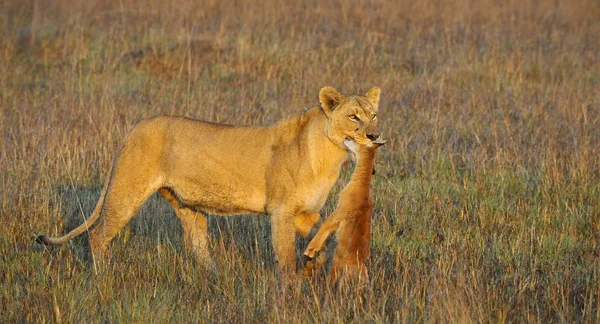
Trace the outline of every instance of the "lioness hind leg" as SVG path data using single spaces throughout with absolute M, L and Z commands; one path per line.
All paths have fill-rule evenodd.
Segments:
M 95 262 L 101 262 L 105 260 L 108 244 L 129 221 L 142 203 L 146 200 L 149 195 L 141 197 L 126 197 L 108 192 L 104 204 L 103 217 L 94 229 L 90 233 L 90 247 Z
M 200 212 L 195 212 L 186 208 L 176 209 L 176 213 L 182 224 L 184 232 L 184 243 L 188 249 L 193 252 L 198 262 L 210 270 L 214 270 L 216 267 L 210 255 L 208 248 L 208 226 L 207 217 Z
M 186 207 L 183 207 L 176 198 L 172 191 L 166 188 L 160 188 L 159 192 L 171 205 L 174 209 L 178 218 L 180 219 L 184 231 L 183 236 L 184 245 L 192 252 L 199 263 L 211 270 L 215 270 L 216 267 L 210 255 L 208 248 L 208 224 L 206 215 L 201 212 L 198 212 Z
M 138 161 L 129 161 L 128 158 L 135 157 L 135 154 L 128 154 L 125 158 L 119 157 L 112 172 L 104 199 L 102 217 L 100 221 L 90 234 L 90 245 L 93 257 L 95 262 L 102 261 L 105 257 L 108 244 L 129 221 L 134 215 L 142 204 L 153 193 L 158 189 L 158 179 L 152 177 L 153 171 L 150 167 L 144 166 L 138 166 L 132 169 L 132 166 Z

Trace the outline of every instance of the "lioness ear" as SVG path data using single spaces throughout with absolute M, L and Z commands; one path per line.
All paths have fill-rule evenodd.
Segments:
M 369 90 L 366 94 L 366 98 L 370 101 L 376 111 L 378 110 L 380 95 L 380 88 L 376 86 L 375 86 Z
M 340 93 L 332 87 L 326 86 L 321 89 L 319 93 L 319 100 L 324 111 L 327 115 L 334 109 L 336 105 L 340 103 L 342 97 Z

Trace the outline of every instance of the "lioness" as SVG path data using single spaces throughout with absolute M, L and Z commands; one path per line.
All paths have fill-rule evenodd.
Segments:
M 295 270 L 295 233 L 305 237 L 320 218 L 319 212 L 339 174 L 342 163 L 348 158 L 348 151 L 343 142 L 347 139 L 365 145 L 377 139 L 380 134 L 377 117 L 380 89 L 375 86 L 363 96 L 357 95 L 344 97 L 332 87 L 324 87 L 319 92 L 320 108 L 316 107 L 267 127 L 243 127 L 217 124 L 179 117 L 160 116 L 140 122 L 126 137 L 117 154 L 99 200 L 90 218 L 78 227 L 62 237 L 54 238 L 39 236 L 38 241 L 48 245 L 60 244 L 83 233 L 103 214 L 103 218 L 90 233 L 90 247 L 95 260 L 105 254 L 108 244 L 131 218 L 143 202 L 152 194 L 157 191 L 172 205 L 183 226 L 185 242 L 201 262 L 210 267 L 214 267 L 208 251 L 207 213 L 222 215 L 253 213 L 270 215 L 272 220 L 272 241 L 279 268 L 284 275 Z
M 368 281 L 367 269 L 365 264 L 370 254 L 369 247 L 371 236 L 371 221 L 373 202 L 370 192 L 370 188 L 376 152 L 378 147 L 386 143 L 382 140 L 377 140 L 365 145 L 358 145 L 352 141 L 346 145 L 357 155 L 357 164 L 349 182 L 342 191 L 337 208 L 323 223 L 305 250 L 304 255 L 311 260 L 306 265 L 304 272 L 308 277 L 317 265 L 313 262 L 323 263 L 324 259 L 318 260 L 313 260 L 322 249 L 325 241 L 332 232 L 337 229 L 337 235 L 338 244 L 335 252 L 332 269 L 330 271 L 330 284 L 334 284 L 341 278 L 345 280 L 356 279 L 364 283 Z

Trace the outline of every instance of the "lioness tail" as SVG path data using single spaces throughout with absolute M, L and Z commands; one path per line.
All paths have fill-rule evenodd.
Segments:
M 91 216 L 87 219 L 81 225 L 74 229 L 70 232 L 63 236 L 54 238 L 43 235 L 38 235 L 35 240 L 38 243 L 46 245 L 57 245 L 61 244 L 78 236 L 87 231 L 96 221 L 99 217 L 101 213 L 104 203 L 105 196 L 108 189 L 109 184 L 110 180 L 107 180 L 102 191 L 101 195 L 95 208 Z

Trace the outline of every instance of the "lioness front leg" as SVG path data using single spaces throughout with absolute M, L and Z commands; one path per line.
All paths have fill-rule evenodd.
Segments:
M 305 256 L 311 259 L 315 258 L 322 249 L 324 244 L 326 240 L 329 236 L 339 225 L 340 221 L 340 217 L 338 213 L 334 213 L 327 218 L 325 220 L 319 229 L 317 233 L 309 243 L 307 247 L 304 252 Z
M 327 261 L 327 255 L 318 253 L 324 249 L 324 244 L 329 235 L 339 226 L 339 217 L 334 213 L 324 221 L 316 234 L 310 242 L 303 254 L 308 259 L 305 264 L 302 273 L 303 277 L 308 278 L 312 277 L 324 266 Z
M 295 223 L 296 233 L 302 237 L 307 238 L 311 232 L 314 226 L 320 219 L 319 213 L 313 213 L 301 212 L 296 215 L 295 219 Z
M 277 212 L 272 214 L 272 241 L 276 258 L 281 275 L 283 279 L 290 277 L 295 271 L 295 221 L 295 213 L 291 212 Z

